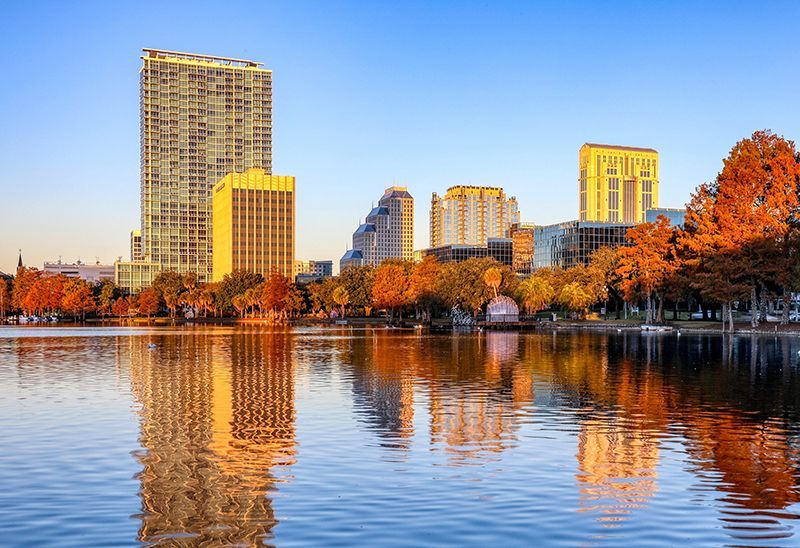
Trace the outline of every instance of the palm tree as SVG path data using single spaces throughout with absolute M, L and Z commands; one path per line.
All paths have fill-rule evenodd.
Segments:
M 502 282 L 503 277 L 500 268 L 496 267 L 489 267 L 484 273 L 483 277 L 484 281 L 487 285 L 493 289 L 495 298 L 498 297 L 498 289 Z
M 350 297 L 348 292 L 343 286 L 339 286 L 334 289 L 332 296 L 333 299 L 336 304 L 340 305 L 341 309 L 341 315 L 343 319 L 345 315 L 345 307 L 349 302 Z

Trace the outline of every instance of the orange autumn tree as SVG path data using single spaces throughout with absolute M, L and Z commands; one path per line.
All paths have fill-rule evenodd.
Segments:
M 64 284 L 63 295 L 61 302 L 61 309 L 66 313 L 70 315 L 76 320 L 80 318 L 85 321 L 86 312 L 91 312 L 97 308 L 97 304 L 95 300 L 91 289 L 85 281 L 78 279 L 71 279 Z
M 259 304 L 265 309 L 270 311 L 273 315 L 279 313 L 285 313 L 287 306 L 287 300 L 290 289 L 290 281 L 283 275 L 274 268 L 270 273 L 266 280 L 262 285 Z
M 413 295 L 411 285 L 410 266 L 403 261 L 387 260 L 376 269 L 372 290 L 372 296 L 375 307 L 389 310 L 389 324 L 393 323 L 395 310 L 400 308 L 400 321 L 402 321 L 402 307 L 411 303 Z
M 30 314 L 34 311 L 25 305 L 28 294 L 37 280 L 42 276 L 42 272 L 37 269 L 29 267 L 19 267 L 13 282 L 13 286 L 11 298 L 12 307 L 26 315 Z
M 758 326 L 759 298 L 763 303 L 766 293 L 777 290 L 788 296 L 790 279 L 785 274 L 791 270 L 790 257 L 786 246 L 798 228 L 797 210 L 800 205 L 800 168 L 794 143 L 765 130 L 756 132 L 749 138 L 738 142 L 732 149 L 715 181 L 700 186 L 688 206 L 686 225 L 680 239 L 687 251 L 688 261 L 694 270 L 697 285 L 700 290 L 723 304 L 725 322 L 733 329 L 732 312 L 733 301 L 748 298 L 751 305 L 752 326 Z
M 663 303 L 668 281 L 679 266 L 675 243 L 675 231 L 666 216 L 659 216 L 655 223 L 644 223 L 628 230 L 627 237 L 632 245 L 618 249 L 618 264 L 616 272 L 620 278 L 625 299 L 632 304 L 640 298 L 644 298 L 646 305 L 646 323 L 663 322 Z
M 430 323 L 431 319 L 431 308 L 438 298 L 437 293 L 439 278 L 441 270 L 440 265 L 437 259 L 434 255 L 427 255 L 420 261 L 415 264 L 412 270 L 410 282 L 412 299 L 416 306 L 419 314 L 424 323 Z
M 146 316 L 149 320 L 152 315 L 157 313 L 159 309 L 159 296 L 155 289 L 149 288 L 144 290 L 138 295 L 137 304 L 139 314 Z

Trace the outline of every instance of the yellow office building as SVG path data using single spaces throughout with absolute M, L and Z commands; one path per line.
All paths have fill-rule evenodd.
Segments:
M 259 273 L 266 276 L 274 269 L 293 280 L 295 245 L 295 177 L 271 175 L 260 169 L 253 168 L 242 173 L 229 173 L 214 187 L 212 208 L 213 214 L 213 281 L 218 281 L 234 270 L 246 270 Z
M 579 220 L 632 224 L 645 222 L 645 214 L 648 209 L 658 207 L 658 153 L 655 149 L 635 147 L 586 143 L 581 148 L 579 154 Z

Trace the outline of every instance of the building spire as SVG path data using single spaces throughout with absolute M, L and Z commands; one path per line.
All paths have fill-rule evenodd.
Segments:
M 19 249 L 18 268 L 18 269 L 23 267 L 23 262 L 21 253 L 21 249 Z

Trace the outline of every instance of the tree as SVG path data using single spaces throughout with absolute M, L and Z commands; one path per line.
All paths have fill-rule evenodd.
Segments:
M 155 289 L 151 287 L 142 291 L 138 296 L 137 303 L 138 313 L 147 317 L 148 319 L 159 311 L 159 298 Z
M 111 307 L 111 313 L 115 316 L 119 317 L 128 316 L 130 308 L 130 300 L 127 298 L 122 297 L 115 299 Z
M 589 307 L 594 301 L 593 297 L 578 282 L 570 282 L 563 287 L 559 295 L 559 302 L 566 308 L 571 311 L 576 312 L 582 317 L 584 316 Z
M 26 307 L 26 302 L 28 295 L 36 281 L 42 276 L 42 272 L 34 268 L 28 267 L 20 267 L 17 271 L 13 284 L 12 297 L 12 306 L 17 310 L 22 312 L 26 315 L 31 313 L 33 309 Z
M 236 270 L 224 276 L 222 281 L 218 283 L 215 294 L 215 305 L 219 311 L 224 312 L 232 310 L 234 307 L 238 312 L 242 311 L 234 305 L 232 301 L 234 296 L 242 295 L 249 289 L 260 285 L 263 281 L 262 275 L 254 272 L 243 270 Z
M 11 308 L 11 304 L 12 300 L 11 296 L 11 292 L 9 289 L 9 281 L 2 277 L 0 277 L 0 319 L 5 319 L 7 313 Z
M 433 305 L 438 299 L 437 291 L 438 281 L 441 270 L 440 265 L 434 255 L 427 255 L 413 266 L 410 282 L 412 299 L 421 313 L 422 319 L 424 323 L 430 323 L 431 319 L 431 310 Z
M 411 280 L 407 268 L 401 264 L 385 261 L 376 270 L 372 290 L 373 304 L 379 308 L 386 308 L 389 312 L 389 324 L 393 323 L 395 309 L 401 308 L 412 301 Z M 399 316 L 402 322 L 402 310 Z
M 332 298 L 335 303 L 341 307 L 341 317 L 344 318 L 345 314 L 345 307 L 349 302 L 350 299 L 348 291 L 342 286 L 337 286 L 332 293 Z
M 534 313 L 547 308 L 551 305 L 555 296 L 555 291 L 550 281 L 547 271 L 539 270 L 530 276 L 521 283 L 518 290 L 522 301 L 529 314 Z
M 507 284 L 509 280 L 513 279 L 513 275 L 507 267 L 503 267 L 499 262 L 492 258 L 473 258 L 457 263 L 447 263 L 442 266 L 439 278 L 438 290 L 441 297 L 449 307 L 457 306 L 463 309 L 471 310 L 475 316 L 480 312 L 484 304 L 492 298 L 493 293 L 490 287 L 485 283 L 483 278 L 484 274 L 489 268 L 496 267 L 500 268 L 503 273 L 503 282 Z
M 732 149 L 715 181 L 700 186 L 688 206 L 685 226 L 679 241 L 687 257 L 687 265 L 696 279 L 695 284 L 702 293 L 723 303 L 723 330 L 727 322 L 733 330 L 732 303 L 747 294 L 751 304 L 752 325 L 757 327 L 759 314 L 758 300 L 772 287 L 788 283 L 787 243 L 798 228 L 797 210 L 800 205 L 800 165 L 794 143 L 765 130 L 756 132 L 750 138 L 739 141 Z M 784 285 L 783 294 L 789 294 L 789 288 Z
M 155 290 L 156 294 L 169 310 L 171 316 L 174 316 L 175 311 L 180 302 L 180 294 L 183 288 L 183 277 L 175 271 L 160 271 L 155 277 L 150 287 Z
M 348 292 L 349 298 L 349 304 L 355 307 L 364 308 L 366 316 L 370 315 L 372 304 L 372 286 L 374 282 L 375 269 L 369 265 L 362 266 L 349 266 L 342 270 L 338 278 L 338 285 L 342 286 Z
M 260 298 L 261 306 L 275 314 L 284 312 L 286 310 L 287 300 L 290 288 L 290 283 L 289 279 L 276 270 L 272 269 L 266 281 L 263 283 Z
M 483 275 L 483 279 L 487 286 L 489 286 L 494 292 L 494 296 L 497 297 L 498 295 L 498 289 L 501 284 L 503 280 L 503 275 L 501 269 L 498 267 L 494 266 L 487 269 L 486 270 Z
M 86 313 L 94 310 L 97 306 L 91 290 L 89 286 L 85 281 L 78 279 L 70 279 L 64 286 L 61 308 L 65 313 L 72 315 L 76 321 L 79 317 L 84 321 Z
M 586 271 L 592 294 L 597 295 L 599 300 L 606 303 L 610 300 L 614 302 L 618 320 L 620 316 L 620 305 L 623 299 L 622 289 L 621 285 L 622 281 L 617 272 L 619 264 L 619 257 L 618 250 L 610 247 L 601 247 L 592 253 Z
M 634 302 L 642 295 L 646 302 L 646 323 L 663 322 L 663 304 L 667 283 L 679 265 L 675 244 L 675 233 L 667 217 L 659 216 L 656 222 L 638 225 L 628 230 L 627 237 L 631 246 L 619 248 L 617 273 L 622 280 L 623 291 L 628 302 Z M 655 301 L 659 306 L 655 311 Z
M 306 304 L 303 292 L 301 290 L 296 284 L 290 284 L 285 300 L 285 307 L 292 317 L 302 312 Z
M 113 303 L 119 296 L 119 292 L 113 281 L 109 280 L 103 280 L 97 287 L 97 310 L 103 317 L 110 312 Z

